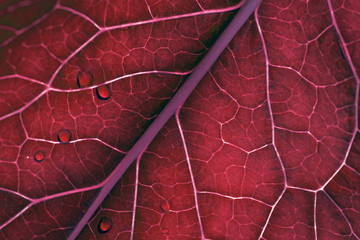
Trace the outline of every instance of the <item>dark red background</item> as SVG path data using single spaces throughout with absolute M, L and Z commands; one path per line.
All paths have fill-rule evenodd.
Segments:
M 360 239 L 360 144 L 358 115 L 360 60 L 360 2 L 356 0 L 315 0 L 305 1 L 265 0 L 235 37 L 190 97 L 116 186 L 80 235 L 79 239 L 353 239 Z M 9 0 L 0 2 L 0 239 L 66 239 L 91 204 L 94 197 L 117 165 L 209 49 L 243 2 L 211 0 L 141 0 L 17 1 Z M 94 79 L 90 86 L 79 88 L 77 78 L 80 72 L 90 72 Z M 112 93 L 109 99 L 99 99 L 95 89 L 107 85 Z M 71 133 L 71 141 L 66 144 L 59 143 L 58 132 L 67 128 Z M 104 233 L 99 230 L 99 224 L 105 216 L 112 229 Z M 45 158 L 39 162 L 33 158 L 37 151 L 45 152 Z

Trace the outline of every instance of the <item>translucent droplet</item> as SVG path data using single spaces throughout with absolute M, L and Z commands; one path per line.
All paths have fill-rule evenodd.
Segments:
M 39 151 L 35 152 L 34 156 L 34 160 L 38 162 L 40 162 L 44 160 L 45 158 L 45 153 L 42 151 Z
M 168 201 L 164 200 L 161 204 L 160 207 L 163 212 L 168 212 L 170 209 L 170 205 Z
M 87 203 L 84 203 L 80 205 L 80 209 L 83 214 L 84 214 L 88 211 L 89 207 Z
M 162 228 L 162 232 L 163 234 L 167 234 L 169 231 L 169 229 L 167 228 Z
M 94 77 L 93 76 L 89 71 L 82 71 L 84 72 L 79 72 L 77 76 L 77 83 L 80 89 L 81 88 L 82 88 L 90 86 L 93 82 Z
M 104 85 L 102 86 L 101 86 L 97 88 L 96 89 L 96 95 L 97 95 L 99 99 L 104 100 L 106 100 L 110 98 L 112 94 L 110 87 L 108 85 Z
M 65 144 L 70 142 L 71 140 L 71 136 L 72 138 L 70 130 L 66 129 L 63 129 L 58 132 L 57 137 L 60 143 Z
M 110 218 L 105 216 L 106 217 L 101 218 L 98 225 L 98 232 L 101 233 L 105 233 L 111 230 L 113 224 L 111 219 Z

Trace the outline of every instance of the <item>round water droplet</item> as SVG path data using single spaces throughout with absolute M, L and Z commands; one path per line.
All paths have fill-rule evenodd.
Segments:
M 170 205 L 168 201 L 164 200 L 161 204 L 160 207 L 163 212 L 166 212 L 170 210 Z
M 82 71 L 84 72 L 79 72 L 77 76 L 77 83 L 80 89 L 81 88 L 82 88 L 90 86 L 93 82 L 94 77 L 93 76 L 89 71 Z
M 44 160 L 45 158 L 45 153 L 42 151 L 39 151 L 35 152 L 34 156 L 34 160 L 38 162 L 40 162 Z
M 98 225 L 98 232 L 101 233 L 105 233 L 111 230 L 113 224 L 111 219 L 110 218 L 105 216 L 106 217 L 101 218 Z
M 163 228 L 162 231 L 163 234 L 167 234 L 169 231 L 169 229 L 167 228 Z
M 84 203 L 80 205 L 80 209 L 83 214 L 84 214 L 88 211 L 89 207 L 87 203 Z
M 97 95 L 99 99 L 104 100 L 106 100 L 110 98 L 112 94 L 110 87 L 108 85 L 104 85 L 102 86 L 101 86 L 97 88 L 96 89 L 96 95 Z
M 57 137 L 60 143 L 65 144 L 70 142 L 71 140 L 71 134 L 70 130 L 66 129 L 63 129 L 58 132 Z

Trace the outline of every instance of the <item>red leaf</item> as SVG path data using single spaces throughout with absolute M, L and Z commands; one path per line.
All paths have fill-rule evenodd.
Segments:
M 265 0 L 241 29 L 191 95 L 119 181 L 80 234 L 79 239 L 360 239 L 360 139 L 359 134 L 360 6 L 357 0 L 299 1 Z M 108 182 L 114 170 L 202 59 L 244 2 L 211 0 L 133 1 L 35 1 L 6 1 L 0 4 L 0 207 L 0 239 L 67 239 L 91 206 L 95 206 L 93 200 Z

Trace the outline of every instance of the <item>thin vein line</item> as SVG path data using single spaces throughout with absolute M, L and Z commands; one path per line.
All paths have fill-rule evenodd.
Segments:
M 197 216 L 200 228 L 201 235 L 201 239 L 205 239 L 204 234 L 203 228 L 200 215 L 199 208 L 197 192 L 197 188 L 196 188 L 194 176 L 192 168 L 190 162 L 190 160 L 185 139 L 179 117 L 180 107 L 176 113 L 176 120 L 181 137 L 183 147 L 185 152 L 186 158 L 187 163 L 190 175 L 191 181 L 193 188 L 194 197 Z

